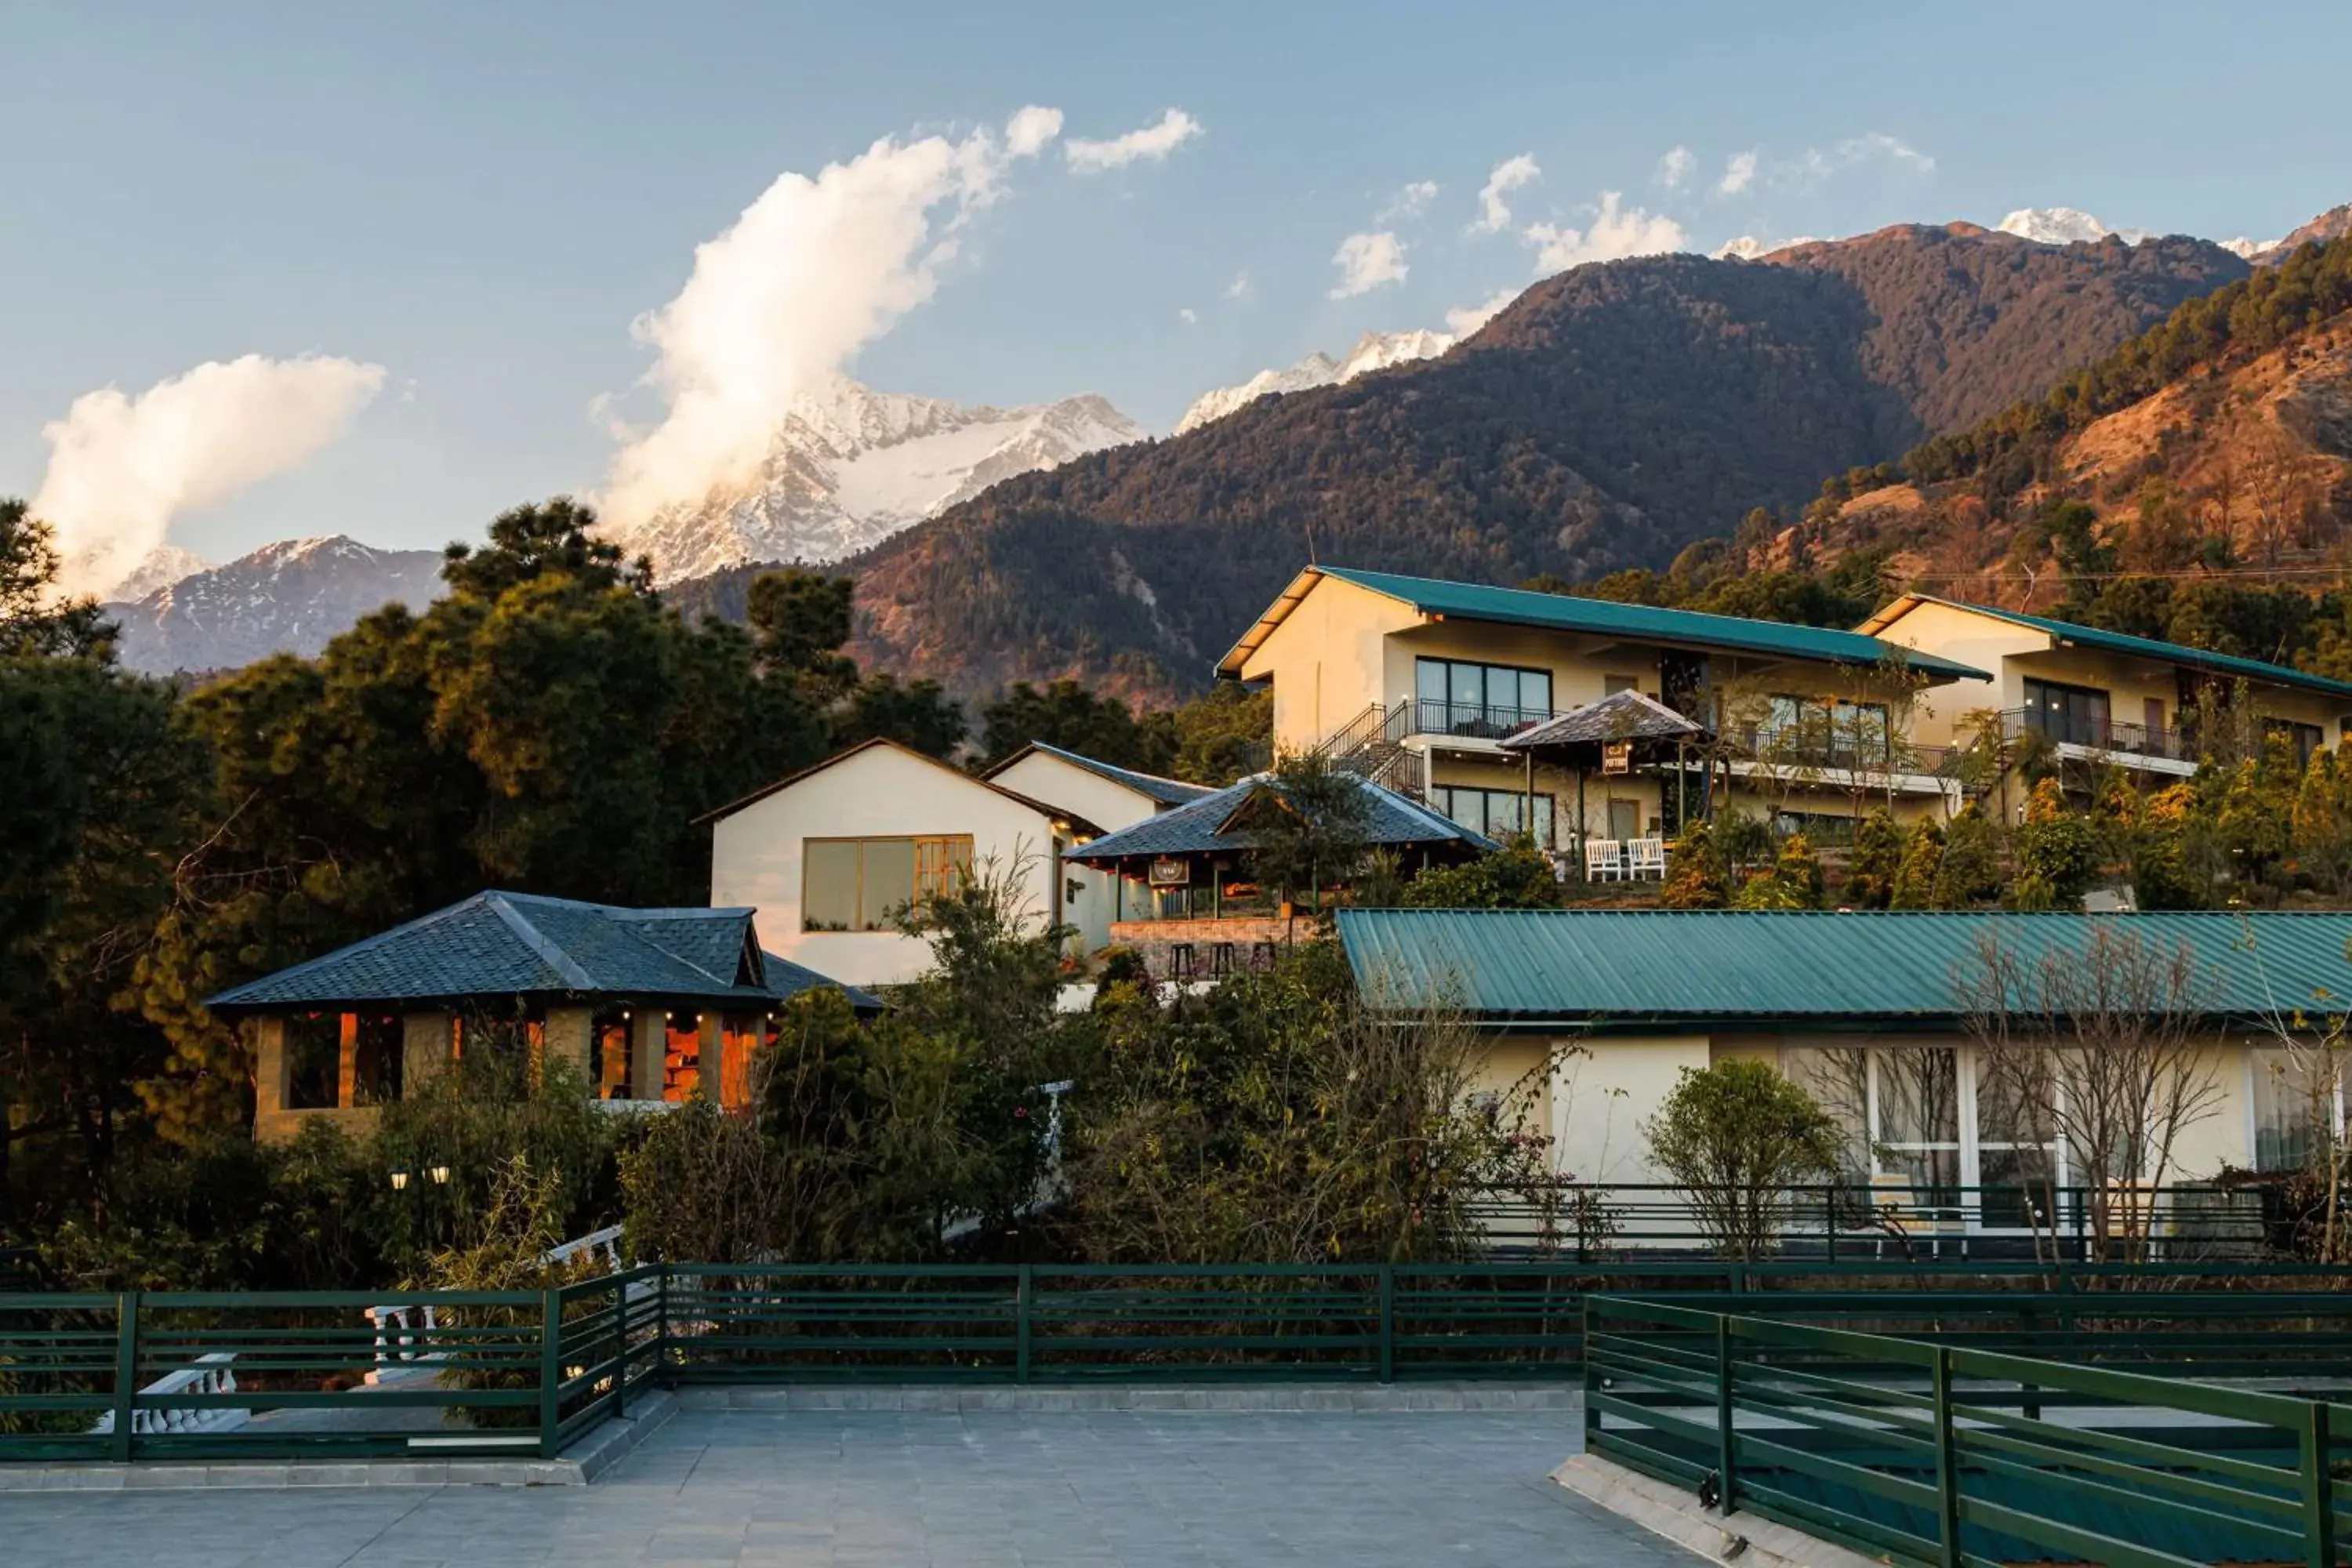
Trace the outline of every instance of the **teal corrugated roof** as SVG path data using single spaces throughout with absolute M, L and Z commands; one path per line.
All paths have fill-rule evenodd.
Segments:
M 1952 1021 L 1963 1012 L 1958 982 L 1979 972 L 1987 940 L 2027 960 L 2057 945 L 2080 952 L 2095 922 L 2130 931 L 2168 952 L 2185 946 L 2195 961 L 2210 1013 L 2246 1018 L 2347 1005 L 2352 995 L 2352 912 L 2028 914 L 2000 912 L 1825 912 L 1342 910 L 1337 930 L 1364 994 L 1406 1008 L 1437 1002 L 1492 1021 L 1639 1027 L 1682 1022 Z
M 1893 658 L 1924 672 L 1950 679 L 1991 679 L 1986 671 L 1858 632 L 1757 620 L 1533 591 L 1458 583 L 1332 566 L 1318 566 L 1309 572 L 1336 578 L 1406 603 L 1421 613 L 1633 639 L 1727 649 L 1777 658 L 1866 667 Z M 1220 667 L 1234 666 L 1267 624 L 1262 620 Z
M 2186 646 L 2069 623 L 2022 612 L 1920 595 L 1907 597 L 1969 610 L 2042 632 L 2077 645 L 2273 683 L 2293 686 L 2352 699 L 2352 683 L 2258 659 L 2194 648 Z
M 421 1003 L 477 996 L 559 995 L 720 1000 L 757 1006 L 827 981 L 814 972 L 762 954 L 766 970 L 759 984 L 737 984 L 752 931 L 750 909 L 632 909 L 493 890 L 211 997 L 205 1005 L 230 1011 L 364 1003 Z M 877 998 L 852 992 L 854 1005 L 879 1006 Z
M 1066 851 L 1064 858 L 1091 865 L 1122 858 L 1196 853 L 1246 852 L 1251 842 L 1247 831 L 1226 826 L 1252 796 L 1269 786 L 1272 774 L 1258 774 Z M 1454 845 L 1471 851 L 1490 852 L 1499 847 L 1494 841 L 1398 793 L 1360 778 L 1357 780 L 1369 802 L 1364 831 L 1367 842 L 1376 846 Z

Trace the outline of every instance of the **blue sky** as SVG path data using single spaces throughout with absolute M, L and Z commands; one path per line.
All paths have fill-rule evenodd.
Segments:
M 2352 129 L 2340 113 L 2352 7 L 2275 5 L 2244 27 L 2190 5 L 1190 5 L 1182 7 L 530 4 L 270 6 L 216 4 L 0 6 L 0 187 L 11 210 L 0 259 L 0 495 L 37 493 L 50 453 L 41 431 L 83 395 L 112 384 L 131 395 L 209 360 L 322 353 L 384 367 L 381 387 L 315 455 L 173 519 L 173 539 L 215 559 L 290 534 L 347 532 L 373 543 L 418 547 L 473 534 L 503 505 L 606 481 L 615 440 L 591 410 L 602 395 L 640 421 L 661 412 L 631 321 L 677 296 L 709 241 L 786 170 L 811 174 L 884 137 L 964 136 L 1032 103 L 1062 110 L 1065 137 L 1117 137 L 1179 107 L 1203 129 L 1167 155 L 1084 177 L 1052 154 L 1007 167 L 997 200 L 966 214 L 933 296 L 862 349 L 848 369 L 879 387 L 1003 405 L 1097 390 L 1152 428 L 1165 430 L 1196 393 L 1371 331 L 1428 325 L 1537 275 L 1532 224 L 1587 232 L 1604 190 L 1706 251 L 1737 236 L 1844 235 L 1902 220 L 1994 222 L 2013 206 L 2066 205 L 2154 230 L 2269 238 L 2352 195 Z M 1396 236 L 1405 279 L 1338 300 L 1334 249 L 1363 232 Z M 1470 234 L 1490 172 L 1525 153 L 1542 176 L 1508 193 L 1509 226 Z M 1736 195 L 1718 190 L 1731 156 L 1755 149 L 1759 174 Z M 1438 185 L 1419 216 L 1378 216 L 1413 182 Z M 1661 183 L 1660 158 L 1681 146 L 1693 161 L 1678 190 Z

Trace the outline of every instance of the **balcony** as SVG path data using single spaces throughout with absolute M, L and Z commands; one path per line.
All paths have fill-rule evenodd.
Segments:
M 1969 748 L 1916 744 L 1880 733 L 1835 732 L 1829 725 L 1762 725 L 1726 731 L 1718 737 L 1725 752 L 1759 769 L 1791 773 L 1828 782 L 1885 778 L 1891 775 L 1950 779 L 1958 776 Z
M 1444 736 L 1496 742 L 1559 716 L 1559 710 L 1475 703 L 1408 700 L 1398 703 L 1383 729 L 1383 738 L 1398 742 L 1409 735 Z
M 2077 748 L 2079 755 L 2094 755 L 2125 765 L 2152 765 L 2165 772 L 2192 771 L 2200 755 L 2193 737 L 2185 731 L 2047 712 L 2035 708 L 2004 710 L 2000 716 L 2004 743 L 2032 736 L 2043 738 L 2059 746 Z

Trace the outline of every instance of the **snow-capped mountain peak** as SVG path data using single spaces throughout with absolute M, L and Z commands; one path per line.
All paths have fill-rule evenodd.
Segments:
M 2134 246 L 2152 237 L 2149 230 L 2136 228 L 2114 229 L 2091 214 L 2069 206 L 2014 209 L 1996 226 L 1998 231 L 2039 243 L 2060 245 L 2097 241 L 2114 236 Z
M 1342 384 L 1370 372 L 1444 353 L 1457 341 L 1454 334 L 1425 329 L 1388 332 L 1366 332 L 1341 360 L 1318 351 L 1288 367 L 1262 370 L 1244 383 L 1210 390 L 1195 399 L 1173 430 L 1179 435 L 1217 420 L 1260 398 Z
M 131 600 L 123 597 L 107 606 L 121 631 L 121 658 L 129 668 L 157 673 L 235 668 L 281 650 L 310 657 L 366 614 L 398 600 L 420 611 L 442 592 L 439 551 L 389 551 L 370 547 L 341 535 L 275 542 L 224 565 L 206 567 Z
M 166 542 L 151 552 L 127 575 L 98 596 L 107 600 L 135 602 L 196 574 L 211 569 L 213 563 L 191 551 Z
M 1100 396 L 1084 395 L 1050 404 L 1003 408 L 877 391 L 843 377 L 824 387 L 798 395 L 773 437 L 768 457 L 753 486 L 663 509 L 640 521 L 607 526 L 607 535 L 631 556 L 648 554 L 665 581 L 756 562 L 829 562 L 853 554 L 1013 475 L 1057 466 L 1087 452 L 1147 438 L 1147 432 Z
M 1801 236 L 1783 240 L 1768 240 L 1755 235 L 1744 235 L 1726 242 L 1712 253 L 1713 259 L 1756 260 L 1782 250 L 1820 242 L 1818 237 Z

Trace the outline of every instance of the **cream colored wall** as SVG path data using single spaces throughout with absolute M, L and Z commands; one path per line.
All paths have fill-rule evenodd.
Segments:
M 1528 1132 L 1549 1133 L 1552 1127 L 1552 1076 L 1549 1070 L 1552 1047 L 1549 1040 L 1521 1037 L 1497 1037 L 1489 1041 L 1477 1064 L 1471 1086 L 1471 1093 L 1494 1093 L 1503 1101 L 1506 1117 L 1515 1114 L 1524 1119 Z
M 993 857 L 1003 872 L 1018 868 L 1020 888 L 1037 922 L 1055 918 L 1055 835 L 1049 817 L 952 770 L 887 746 L 875 746 L 845 758 L 715 823 L 712 849 L 712 902 L 715 907 L 751 906 L 764 948 L 838 981 L 861 985 L 904 983 L 920 975 L 930 965 L 928 942 L 896 932 L 805 931 L 802 928 L 803 845 L 806 838 L 971 834 L 976 865 Z
M 1151 797 L 1048 753 L 1034 752 L 993 776 L 992 783 L 1091 822 L 1106 832 L 1117 831 L 1156 814 L 1160 806 Z
M 1277 751 L 1308 750 L 1375 702 L 1393 700 L 1383 674 L 1384 640 L 1389 633 L 1414 624 L 1420 616 L 1410 605 L 1343 581 L 1325 576 L 1319 580 L 1243 666 L 1244 679 L 1273 679 L 1274 738 Z
M 1985 709 L 2012 710 L 2025 706 L 2024 683 L 2030 678 L 2106 690 L 2110 697 L 2110 721 L 2137 725 L 2146 722 L 2146 703 L 2151 699 L 2161 704 L 2165 729 L 2179 725 L 2179 667 L 2167 660 L 2137 658 L 2084 647 L 2052 647 L 2048 634 L 1958 606 L 1925 603 L 1912 609 L 1880 634 L 1886 639 L 1999 673 L 1996 682 L 1963 681 L 1928 689 L 1918 699 L 1913 738 L 1920 744 L 1949 744 L 1967 738 L 1958 732 L 1958 721 L 1969 711 Z M 2330 744 L 2338 742 L 2340 719 L 2352 711 L 2352 701 L 2292 688 L 2256 686 L 2252 693 L 2258 714 L 2321 725 Z
M 1613 1184 L 1653 1184 L 1670 1180 L 1652 1164 L 1639 1125 L 1656 1111 L 1675 1088 L 1683 1068 L 1703 1069 L 1710 1064 L 1709 1040 L 1704 1036 L 1601 1037 L 1572 1042 L 1581 1048 L 1564 1051 L 1555 1068 L 1552 1099 L 1555 1149 L 1559 1169 L 1580 1181 Z

